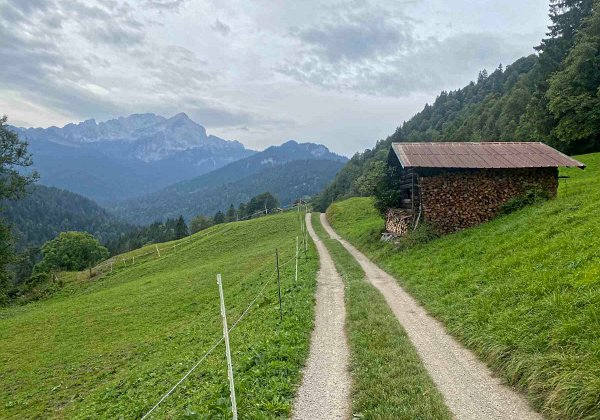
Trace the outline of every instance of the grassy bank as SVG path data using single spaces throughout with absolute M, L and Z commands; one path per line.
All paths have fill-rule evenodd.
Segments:
M 364 273 L 358 263 L 343 247 L 338 241 L 329 238 L 320 223 L 318 214 L 313 214 L 313 227 L 328 249 L 335 263 L 337 269 L 344 279 L 346 287 L 347 331 L 351 349 L 351 366 L 353 382 L 352 401 L 352 412 L 357 418 L 374 419 L 450 419 L 451 415 L 404 331 L 387 305 L 383 297 L 364 277 Z
M 450 332 L 479 354 L 482 358 L 509 382 L 525 390 L 535 406 L 550 418 L 600 418 L 600 210 L 600 153 L 579 157 L 590 166 L 584 171 L 572 169 L 561 172 L 570 176 L 567 189 L 561 184 L 558 198 L 546 203 L 533 206 L 477 227 L 401 251 L 379 242 L 379 234 L 383 228 L 383 221 L 369 198 L 357 198 L 334 204 L 328 209 L 328 217 L 336 231 L 366 253 L 390 273 L 435 316 L 444 322 Z
M 294 261 L 282 266 L 283 323 L 279 319 L 276 279 L 273 275 L 275 247 L 279 247 L 282 263 L 294 255 L 296 237 L 299 233 L 298 214 L 288 213 L 216 227 L 210 236 L 197 234 L 170 251 L 136 260 L 135 264 L 115 263 L 113 272 L 96 280 L 71 287 L 46 300 L 0 311 L 0 385 L 3 397 L 0 407 L 0 418 L 140 418 L 220 337 L 222 332 L 216 274 L 222 272 L 229 325 L 239 317 L 268 279 L 269 285 L 245 318 L 230 334 L 239 410 L 247 418 L 274 418 L 287 416 L 300 378 L 300 369 L 307 354 L 313 317 L 315 275 L 318 263 L 311 243 L 307 259 L 300 262 L 300 280 L 294 284 Z M 229 395 L 224 349 L 221 344 L 157 410 L 152 418 L 207 418 L 228 417 Z

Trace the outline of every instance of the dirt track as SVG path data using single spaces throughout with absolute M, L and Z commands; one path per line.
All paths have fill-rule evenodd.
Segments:
M 428 371 L 444 398 L 447 405 L 457 419 L 480 419 L 484 420 L 503 419 L 541 419 L 542 417 L 530 408 L 524 398 L 512 388 L 502 384 L 501 380 L 493 376 L 490 370 L 471 352 L 465 348 L 446 332 L 442 324 L 427 314 L 425 310 L 407 293 L 399 286 L 396 280 L 373 263 L 363 254 L 334 232 L 326 219 L 325 215 L 321 213 L 321 221 L 328 234 L 339 241 L 352 254 L 362 267 L 368 279 L 382 294 L 398 320 L 406 331 Z
M 304 420 L 321 419 L 344 419 L 350 416 L 350 394 L 351 380 L 349 372 L 349 350 L 345 333 L 344 282 L 336 270 L 332 259 L 323 243 L 319 240 L 312 227 L 310 214 L 306 214 L 306 225 L 319 253 L 320 265 L 317 281 L 315 325 L 311 338 L 310 352 L 307 365 L 303 371 L 303 379 L 294 403 L 292 418 Z

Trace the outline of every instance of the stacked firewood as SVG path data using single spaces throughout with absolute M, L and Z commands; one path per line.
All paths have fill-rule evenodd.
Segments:
M 413 217 L 407 210 L 399 209 L 389 209 L 386 213 L 386 232 L 399 236 L 403 236 L 407 234 L 410 228 L 412 223 Z
M 534 169 L 486 170 L 452 172 L 433 176 L 422 177 L 420 184 L 424 219 L 440 233 L 449 233 L 490 220 L 496 216 L 501 206 L 512 198 L 522 195 L 529 189 L 535 187 L 545 189 L 551 197 L 555 196 L 557 187 L 557 172 L 555 168 L 540 168 Z

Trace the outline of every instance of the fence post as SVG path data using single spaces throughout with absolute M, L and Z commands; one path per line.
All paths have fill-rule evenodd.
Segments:
M 299 248 L 299 238 L 297 235 L 296 240 L 296 245 L 295 264 L 295 280 L 297 283 L 298 277 L 298 266 Z
M 111 260 L 110 267 L 110 271 L 112 274 L 113 270 L 113 263 Z
M 132 259 L 132 264 L 135 264 L 135 256 L 133 256 Z
M 280 321 L 282 321 L 282 306 L 281 291 L 280 278 L 279 261 L 278 254 L 278 250 L 276 247 L 276 265 L 277 275 L 278 289 L 278 293 L 280 312 Z
M 160 253 L 159 249 L 157 245 L 154 246 L 156 246 L 156 250 L 159 258 L 161 256 Z
M 233 370 L 232 365 L 227 321 L 226 314 L 223 291 L 222 285 L 221 274 L 217 274 L 217 283 L 219 288 L 220 302 L 221 313 L 223 324 L 223 332 L 226 348 L 226 355 L 228 367 L 228 375 L 230 386 L 230 395 L 233 415 L 233 419 L 237 420 L 237 411 L 235 390 L 234 381 Z
M 307 230 L 305 227 L 304 234 L 304 245 L 305 259 L 307 256 L 306 257 L 307 250 Z

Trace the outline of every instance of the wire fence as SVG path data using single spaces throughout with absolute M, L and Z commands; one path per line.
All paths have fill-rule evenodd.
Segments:
M 279 254 L 275 249 L 276 264 L 264 282 L 259 286 L 258 291 L 252 298 L 240 315 L 231 326 L 226 326 L 226 321 L 224 317 L 224 334 L 210 346 L 186 372 L 183 376 L 176 381 L 141 418 L 143 420 L 147 419 L 158 409 L 160 405 L 172 395 L 177 389 L 224 341 L 228 340 L 228 336 L 225 331 L 230 332 L 238 328 L 241 322 L 250 314 L 251 310 L 265 293 L 267 286 L 277 284 L 281 297 L 281 286 L 278 280 L 276 284 L 273 280 L 276 274 L 279 276 L 279 270 L 295 261 L 295 274 L 294 279 L 298 280 L 298 262 L 300 258 L 300 249 L 304 249 L 306 256 L 307 238 L 304 222 L 304 216 L 309 209 L 302 203 L 303 210 L 300 203 L 289 206 L 277 209 L 281 212 L 292 208 L 298 209 L 299 233 L 293 237 L 294 248 L 291 257 L 280 263 Z M 208 237 L 213 238 L 220 235 L 225 235 L 232 230 L 234 226 L 230 223 L 215 226 L 203 233 L 194 235 L 171 244 L 156 244 L 147 252 L 131 254 L 127 256 L 113 257 L 94 267 L 97 274 L 108 271 L 112 272 L 114 269 L 143 263 L 148 261 L 147 257 L 152 255 L 160 259 L 173 255 L 178 248 L 186 243 L 198 241 Z M 233 370 L 230 364 L 229 369 L 231 375 L 232 405 L 234 413 L 234 418 L 237 418 L 235 399 L 235 393 L 233 389 Z M 263 211 L 239 219 L 238 221 L 246 220 L 265 212 Z M 298 246 L 299 239 L 302 244 Z M 227 363 L 231 363 L 229 357 Z M 224 301 L 222 307 L 224 311 Z
M 223 336 L 213 344 L 201 357 L 182 377 L 172 388 L 163 395 L 160 399 L 141 419 L 143 420 L 147 418 L 158 408 L 160 404 L 170 396 L 204 360 L 224 341 L 224 336 Z M 242 319 L 244 319 L 258 299 L 259 297 L 263 295 L 265 289 L 273 278 L 276 271 L 273 270 L 270 277 L 265 281 L 260 290 L 248 305 L 240 316 L 228 330 L 230 332 L 235 329 Z
M 93 277 L 108 272 L 112 272 L 116 265 L 128 266 L 128 264 L 135 265 L 137 258 L 138 263 L 145 257 L 155 255 L 159 258 L 187 243 L 196 241 L 204 237 L 224 234 L 233 229 L 229 223 L 226 223 L 213 226 L 203 233 L 199 232 L 182 239 L 174 241 L 174 243 L 167 245 L 154 244 L 154 247 L 148 251 L 143 253 L 137 253 L 126 257 L 122 256 L 114 256 L 98 264 L 92 268 Z M 268 208 L 238 219 L 234 222 L 240 222 L 254 218 L 259 215 L 268 215 Z M 281 207 L 271 212 L 282 212 L 294 208 L 300 209 L 300 205 L 295 204 Z M 130 251 L 124 254 L 131 254 L 136 251 Z
M 165 393 L 161 397 L 141 418 L 143 420 L 149 418 L 169 396 L 171 396 L 177 389 L 202 363 L 213 352 L 218 348 L 221 343 L 226 342 L 229 349 L 228 335 L 225 330 L 229 333 L 238 327 L 241 321 L 246 318 L 255 304 L 264 293 L 268 286 L 273 283 L 274 276 L 279 274 L 279 270 L 292 262 L 296 261 L 296 268 L 295 279 L 298 279 L 298 261 L 300 258 L 299 248 L 296 246 L 292 256 L 283 262 L 279 262 L 278 252 L 275 250 L 276 258 L 276 265 L 268 277 L 262 284 L 257 292 L 234 323 L 228 328 L 225 321 L 224 334 L 210 346 L 206 352 L 202 355 L 180 379 Z M 235 398 L 235 393 L 233 389 L 233 372 L 229 355 L 227 351 L 230 379 L 233 416 L 237 420 L 237 412 Z M 303 222 L 305 212 L 300 213 L 299 208 L 298 210 L 300 221 L 300 230 L 304 233 L 305 229 Z M 302 242 L 303 247 L 306 249 L 306 235 L 303 235 Z M 222 294 L 220 298 L 223 312 L 225 308 Z M 280 284 L 278 280 L 279 293 L 281 294 Z M 220 287 L 220 274 L 218 274 L 218 281 Z M 300 237 L 297 235 L 295 241 Z M 196 236 L 194 240 L 199 239 Z

